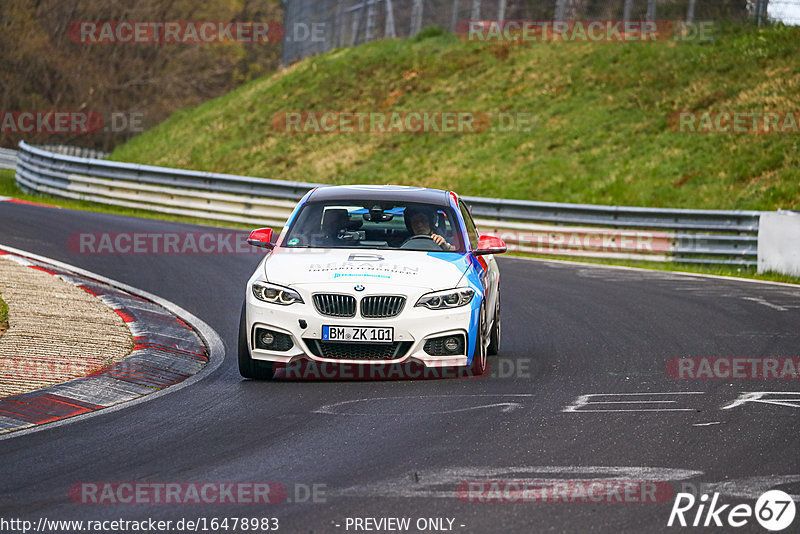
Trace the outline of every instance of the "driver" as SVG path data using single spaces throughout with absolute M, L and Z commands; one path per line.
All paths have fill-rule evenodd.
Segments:
M 434 222 L 434 214 L 429 210 L 412 206 L 405 209 L 404 214 L 406 225 L 410 232 L 415 235 L 429 236 L 432 240 L 444 250 L 449 251 L 453 251 L 456 247 L 446 241 L 442 235 L 433 232 Z
M 326 246 L 335 245 L 341 243 L 338 237 L 340 231 L 345 230 L 349 220 L 348 210 L 339 208 L 332 208 L 326 210 L 323 215 L 321 226 L 322 234 L 322 241 Z

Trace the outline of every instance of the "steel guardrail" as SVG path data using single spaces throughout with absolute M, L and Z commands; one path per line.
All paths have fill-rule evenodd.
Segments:
M 509 249 L 527 253 L 701 263 L 756 265 L 760 211 L 677 209 L 573 204 L 478 197 L 465 197 L 480 228 L 497 234 L 508 242 Z M 325 184 L 290 181 L 125 163 L 59 153 L 19 142 L 16 179 L 21 187 L 34 192 L 178 215 L 228 222 L 282 226 L 295 203 L 309 190 Z
M 17 151 L 10 149 L 0 148 L 0 169 L 13 169 L 16 167 L 17 159 Z

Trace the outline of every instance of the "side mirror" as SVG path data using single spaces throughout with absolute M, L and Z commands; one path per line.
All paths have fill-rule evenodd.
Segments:
M 259 228 L 251 231 L 247 240 L 248 244 L 269 249 L 274 248 L 274 244 L 271 242 L 273 234 L 273 228 Z
M 489 235 L 482 235 L 479 237 L 477 250 L 473 252 L 475 255 L 498 254 L 506 252 L 507 248 L 505 242 L 501 239 L 497 237 Z

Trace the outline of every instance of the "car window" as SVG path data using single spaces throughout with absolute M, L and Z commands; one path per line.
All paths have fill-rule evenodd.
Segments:
M 478 246 L 478 232 L 470 213 L 466 205 L 463 201 L 459 200 L 459 205 L 465 224 L 467 233 L 472 250 L 476 250 Z
M 310 203 L 303 206 L 291 225 L 282 245 L 288 248 L 382 248 L 416 250 L 464 252 L 465 248 L 455 214 L 451 208 L 417 203 L 346 202 Z M 434 233 L 442 236 L 447 244 L 453 247 L 439 245 L 431 238 Z

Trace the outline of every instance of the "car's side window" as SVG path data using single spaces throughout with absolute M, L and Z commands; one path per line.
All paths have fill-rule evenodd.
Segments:
M 467 207 L 463 201 L 459 200 L 459 207 L 463 217 L 465 224 L 468 236 L 471 246 L 472 250 L 476 250 L 478 246 L 478 233 L 476 227 Z

